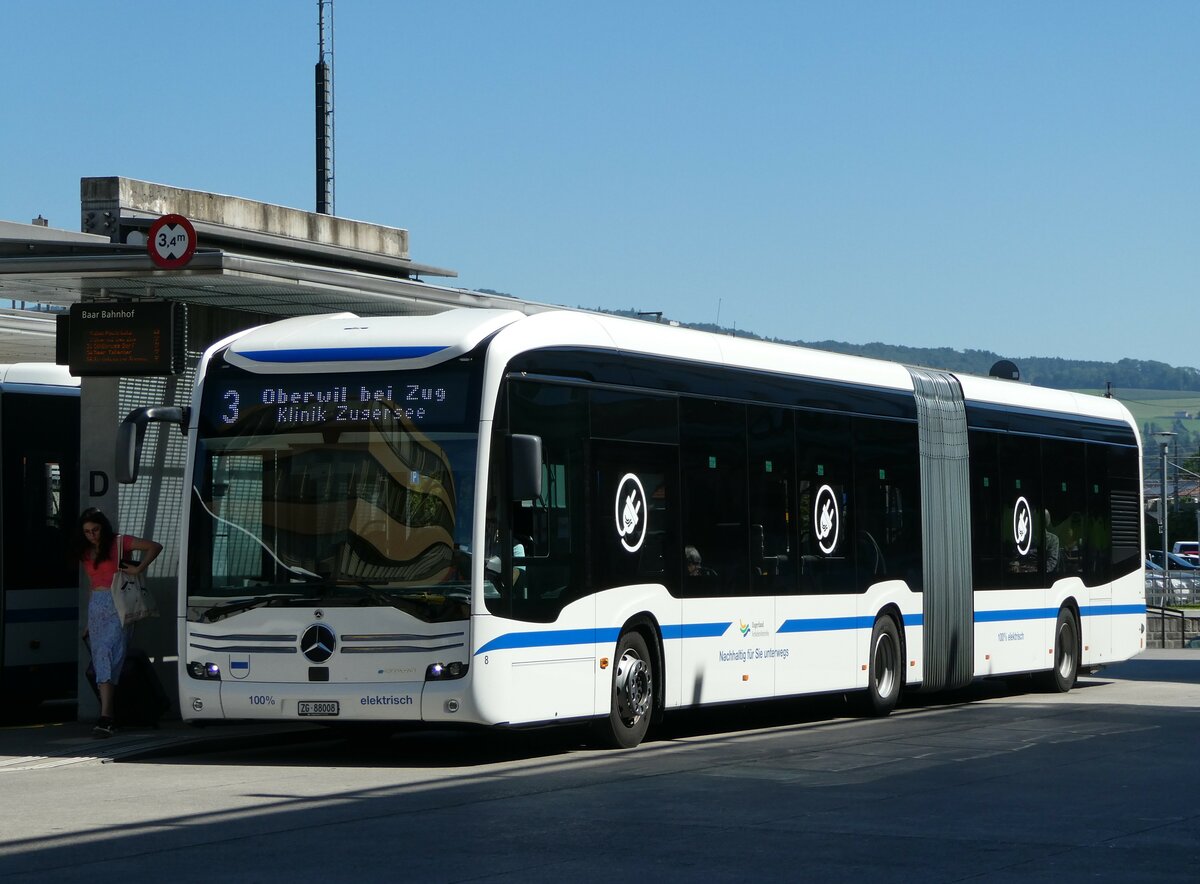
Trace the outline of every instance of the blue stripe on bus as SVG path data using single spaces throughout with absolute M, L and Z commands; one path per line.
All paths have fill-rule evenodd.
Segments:
M 830 618 L 793 619 L 785 620 L 776 632 L 781 633 L 818 632 L 829 631 L 836 631 L 863 628 L 870 628 L 874 622 L 874 617 L 834 617 Z
M 1029 608 L 1025 609 L 998 610 L 992 611 L 975 611 L 974 622 L 993 622 L 1015 620 L 1055 619 L 1058 614 L 1059 608 Z
M 1059 608 L 1042 608 L 1018 609 L 975 612 L 975 622 L 993 622 L 1013 620 L 1057 619 Z M 1145 615 L 1145 605 L 1103 605 L 1081 606 L 1079 611 L 1082 616 Z
M 491 651 L 524 648 L 549 647 L 617 641 L 620 634 L 620 628 L 606 628 L 558 630 L 510 633 L 495 638 L 476 651 L 476 655 Z M 874 616 L 849 616 L 845 617 L 795 619 L 785 620 L 777 630 L 777 634 L 838 631 L 873 628 Z M 665 625 L 661 629 L 663 640 L 674 640 L 721 637 L 732 624 L 728 622 Z M 975 612 L 975 622 L 993 622 L 1013 620 L 1055 619 L 1058 608 L 1030 608 Z M 1081 616 L 1098 616 L 1145 613 L 1145 605 L 1114 605 L 1110 606 L 1085 606 L 1080 608 Z M 923 613 L 904 615 L 904 625 L 908 627 L 923 626 Z
M 368 361 L 375 361 L 419 358 L 437 353 L 448 348 L 444 346 L 380 346 L 378 347 L 265 350 L 243 352 L 238 355 L 258 362 L 269 363 L 306 363 Z
M 677 626 L 669 625 L 662 627 L 662 635 L 664 639 L 710 638 L 722 636 L 732 624 L 728 622 L 682 624 Z
M 477 655 L 491 651 L 524 648 L 564 646 L 578 644 L 589 644 L 606 641 L 615 642 L 619 635 L 619 629 L 615 628 L 575 629 L 509 633 L 499 636 L 482 646 L 475 654 Z
M 1091 606 L 1080 606 L 1080 616 L 1106 616 L 1129 615 L 1144 615 L 1146 611 L 1145 605 L 1095 605 Z
M 548 647 L 609 642 L 615 643 L 620 635 L 620 628 L 607 628 L 558 630 L 506 633 L 488 642 L 476 651 L 475 655 L 491 651 L 524 648 Z M 726 632 L 732 623 L 728 622 L 687 624 L 662 627 L 663 639 L 678 639 L 718 637 Z
M 1130 614 L 1145 615 L 1147 607 L 1143 604 L 1133 604 L 1131 605 L 1111 605 L 1109 611 L 1110 615 L 1128 615 Z
M 69 608 L 46 608 L 10 609 L 6 611 L 5 618 L 8 623 L 51 622 L 78 620 L 79 610 L 73 606 Z

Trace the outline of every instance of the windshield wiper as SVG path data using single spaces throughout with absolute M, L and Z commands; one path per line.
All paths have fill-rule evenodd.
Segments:
M 211 607 L 202 614 L 200 618 L 202 622 L 214 622 L 244 611 L 271 605 L 280 602 L 292 602 L 304 599 L 319 603 L 320 597 L 307 592 L 294 592 L 290 593 L 277 593 L 232 601 Z
M 457 587 L 460 592 L 453 592 L 454 587 L 441 587 L 437 590 L 425 589 L 394 588 L 389 590 L 382 590 L 379 585 L 366 582 L 355 582 L 348 585 L 362 591 L 361 602 L 393 607 L 404 611 L 403 604 L 422 603 L 442 604 L 448 599 L 468 597 L 465 587 Z
M 368 603 L 399 608 L 397 604 L 397 594 L 381 590 L 378 585 L 365 582 L 354 582 L 349 585 L 362 592 L 360 603 L 364 604 Z

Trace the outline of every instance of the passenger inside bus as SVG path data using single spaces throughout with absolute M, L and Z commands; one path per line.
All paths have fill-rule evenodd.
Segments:
M 1050 530 L 1051 522 L 1050 510 L 1044 509 L 1044 535 L 1045 541 L 1044 546 L 1046 558 L 1046 570 L 1047 574 L 1059 572 L 1060 568 L 1061 545 L 1058 535 Z
M 527 550 L 532 549 L 532 542 L 528 537 L 513 536 L 512 554 L 514 562 L 507 584 L 503 577 L 501 558 L 499 552 L 500 532 L 493 521 L 488 520 L 485 533 L 487 540 L 485 563 L 485 579 L 493 584 L 493 591 L 506 592 L 510 587 L 517 598 L 528 598 L 525 558 L 528 554 Z M 463 580 L 470 580 L 472 552 L 467 546 L 459 544 L 453 552 L 453 564 L 456 574 Z
M 705 567 L 702 563 L 701 555 L 695 546 L 689 545 L 685 547 L 684 554 L 687 575 L 689 578 L 706 577 L 713 577 L 717 576 L 716 572 L 711 568 Z

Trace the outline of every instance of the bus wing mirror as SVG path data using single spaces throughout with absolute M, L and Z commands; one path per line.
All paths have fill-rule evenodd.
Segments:
M 165 421 L 179 424 L 181 431 L 185 433 L 190 409 L 171 406 L 151 406 L 136 409 L 130 412 L 118 428 L 116 447 L 116 470 L 118 481 L 123 484 L 129 484 L 136 481 L 147 424 L 151 422 Z
M 511 438 L 510 452 L 511 456 L 512 497 L 513 501 L 537 500 L 541 495 L 542 475 L 542 441 L 540 436 L 519 434 L 513 434 Z

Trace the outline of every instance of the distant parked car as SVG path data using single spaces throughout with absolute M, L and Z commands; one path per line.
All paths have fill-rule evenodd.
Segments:
M 1153 604 L 1193 604 L 1200 593 L 1200 568 L 1192 565 L 1181 557 L 1170 553 L 1170 574 L 1164 574 L 1161 551 L 1154 550 L 1148 551 L 1145 563 L 1146 586 L 1149 600 L 1153 592 Z
M 1194 541 L 1180 541 L 1174 543 L 1172 551 L 1177 555 L 1181 556 L 1196 565 L 1200 566 L 1200 542 Z
M 1195 571 L 1200 570 L 1200 565 L 1194 564 L 1186 558 L 1180 555 L 1173 553 L 1168 554 L 1169 568 L 1173 571 Z M 1163 563 L 1163 558 L 1162 551 L 1156 550 L 1147 551 L 1147 561 L 1157 565 L 1161 570 Z

